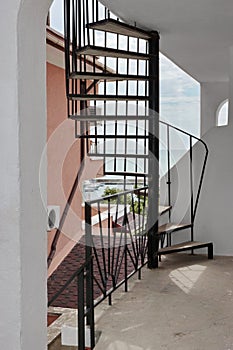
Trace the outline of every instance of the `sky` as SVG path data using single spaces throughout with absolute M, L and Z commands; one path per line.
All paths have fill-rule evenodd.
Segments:
M 170 60 L 162 54 L 160 54 L 160 118 L 196 136 L 200 136 L 200 84 L 187 74 Z M 63 32 L 63 0 L 55 0 L 51 7 L 51 26 L 59 32 Z M 110 44 L 111 46 L 111 39 Z

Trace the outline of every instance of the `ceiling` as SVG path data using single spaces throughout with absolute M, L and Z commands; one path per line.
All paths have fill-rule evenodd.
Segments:
M 197 80 L 201 82 L 228 81 L 229 67 L 229 47 L 233 45 L 233 0 L 113 0 L 101 0 L 109 9 L 129 24 L 137 23 L 137 26 L 149 30 L 158 30 L 161 37 L 159 50 Z

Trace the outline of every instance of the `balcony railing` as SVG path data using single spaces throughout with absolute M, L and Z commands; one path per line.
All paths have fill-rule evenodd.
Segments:
M 147 242 L 147 203 L 148 187 L 144 187 L 118 193 L 94 200 L 85 203 L 86 259 L 93 255 L 94 263 L 94 272 L 93 276 L 94 282 L 94 289 L 99 297 L 95 305 L 100 303 L 104 299 L 108 297 L 111 304 L 111 295 L 120 285 L 124 284 L 126 292 L 128 289 L 128 280 L 134 273 L 139 272 L 139 279 L 141 268 L 146 264 Z

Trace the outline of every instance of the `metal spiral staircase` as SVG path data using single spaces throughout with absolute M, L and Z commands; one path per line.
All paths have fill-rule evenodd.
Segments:
M 103 175 L 113 175 L 122 176 L 125 191 L 127 188 L 128 179 L 134 177 L 134 187 L 137 188 L 140 184 L 144 186 L 148 185 L 148 213 L 148 225 L 152 227 L 151 242 L 148 242 L 149 249 L 156 249 L 158 252 L 149 252 L 152 268 L 156 263 L 155 255 L 169 254 L 178 251 L 201 248 L 203 245 L 209 247 L 209 256 L 211 256 L 211 243 L 194 242 L 193 229 L 204 173 L 208 152 L 205 144 L 206 153 L 196 200 L 193 193 L 193 178 L 190 179 L 191 214 L 190 223 L 173 223 L 169 222 L 157 228 L 157 222 L 150 218 L 164 213 L 163 207 L 159 207 L 155 198 L 158 198 L 158 177 L 159 141 L 159 119 L 158 115 L 159 109 L 159 33 L 146 31 L 124 23 L 117 18 L 106 8 L 97 1 L 78 0 L 80 1 L 66 1 L 65 10 L 66 66 L 67 82 L 68 116 L 76 122 L 76 137 L 80 138 L 82 146 L 82 158 L 86 155 L 103 158 Z M 191 232 L 190 241 L 171 247 L 171 233 L 190 228 Z M 194 139 L 201 141 L 185 132 L 176 128 L 178 132 L 188 135 L 190 142 L 190 175 L 192 178 L 192 148 Z M 165 210 L 169 212 L 169 221 L 171 220 L 170 171 L 170 165 L 168 165 L 168 205 Z M 95 63 L 101 56 L 104 67 L 104 73 L 97 72 Z M 86 58 L 93 60 L 93 72 L 87 71 Z M 109 74 L 108 69 L 109 61 L 115 68 L 115 72 Z M 97 92 L 99 82 L 102 82 L 102 93 Z M 172 126 L 167 124 L 168 135 Z M 167 236 L 167 247 L 163 246 Z M 168 139 L 168 152 L 171 152 Z M 159 251 L 158 241 L 162 243 Z M 100 121 L 102 126 L 97 126 Z M 72 53 L 70 60 L 70 49 Z M 90 139 L 92 144 L 90 150 Z
M 104 175 L 117 175 L 122 177 L 124 190 L 128 190 L 127 185 L 130 179 L 134 178 L 134 187 L 148 185 L 148 212 L 153 213 L 148 215 L 148 265 L 152 268 L 157 266 L 158 239 L 155 234 L 158 230 L 158 224 L 154 214 L 158 212 L 158 202 L 153 199 L 158 198 L 159 174 L 158 160 L 159 156 L 159 141 L 158 137 L 159 121 L 158 115 L 159 109 L 159 36 L 157 32 L 148 32 L 122 22 L 117 18 L 106 8 L 97 1 L 65 1 L 66 82 L 68 105 L 68 116 L 75 121 L 76 136 L 81 140 L 81 162 L 90 154 L 90 143 L 96 151 L 92 152 L 92 156 L 103 158 L 103 169 Z M 86 58 L 93 60 L 93 71 L 87 71 Z M 100 73 L 96 67 L 96 62 L 100 57 L 104 73 Z M 114 67 L 114 73 L 109 73 L 108 65 Z M 99 142 L 103 149 L 99 153 L 98 146 Z M 98 127 L 98 122 L 102 122 L 102 128 Z M 133 141 L 134 146 L 129 147 Z
M 75 136 L 80 139 L 80 148 L 82 167 L 85 166 L 85 157 L 97 157 L 103 159 L 103 174 L 110 176 L 116 175 L 122 179 L 123 193 L 92 201 L 86 202 L 85 212 L 86 232 L 86 262 L 82 269 L 74 275 L 50 301 L 51 305 L 76 277 L 81 284 L 79 295 L 86 296 L 83 301 L 79 298 L 79 349 L 85 349 L 84 318 L 87 317 L 87 323 L 91 328 L 91 348 L 94 348 L 94 307 L 108 296 L 111 304 L 111 296 L 114 290 L 124 283 L 127 292 L 127 279 L 138 270 L 140 276 L 141 267 L 147 262 L 149 268 L 157 267 L 162 255 L 207 247 L 209 259 L 213 258 L 213 244 L 209 242 L 198 242 L 194 240 L 194 224 L 204 176 L 208 153 L 207 147 L 202 140 L 168 124 L 159 120 L 159 33 L 146 31 L 122 22 L 96 0 L 65 0 L 65 42 L 66 88 L 69 118 L 75 120 Z M 172 221 L 171 170 L 171 130 L 186 136 L 189 142 L 189 162 L 190 220 L 186 223 Z M 167 172 L 166 177 L 167 193 L 166 202 L 159 206 L 159 130 L 162 126 L 166 129 Z M 194 190 L 193 167 L 193 150 L 194 142 L 200 142 L 204 148 L 204 157 L 196 192 Z M 178 244 L 172 244 L 174 233 L 183 230 L 191 230 L 190 238 Z M 98 287 L 102 297 L 94 304 L 93 283 Z M 93 210 L 97 212 L 97 224 L 93 230 Z M 159 226 L 159 217 L 167 215 L 167 221 Z M 107 206 L 107 217 L 103 213 L 101 207 L 103 203 Z M 93 61 L 93 69 L 88 68 L 87 59 Z M 96 61 L 104 66 L 102 72 L 97 68 Z M 107 223 L 107 232 L 104 234 L 104 222 Z M 58 230 L 58 235 L 62 228 L 62 224 Z M 86 289 L 83 285 L 86 278 Z M 85 298 L 86 312 L 84 309 Z M 120 209 L 123 203 L 124 209 Z

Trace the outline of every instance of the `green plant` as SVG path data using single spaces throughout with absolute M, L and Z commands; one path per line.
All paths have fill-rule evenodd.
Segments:
M 120 194 L 122 195 L 117 196 L 113 199 L 111 199 L 111 203 L 117 204 L 131 204 L 131 196 L 130 194 L 126 195 L 126 199 L 124 194 Z M 102 196 L 103 197 L 109 196 L 111 195 L 115 195 L 122 192 L 121 190 L 115 187 L 106 187 Z

